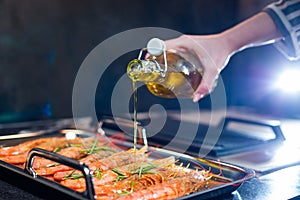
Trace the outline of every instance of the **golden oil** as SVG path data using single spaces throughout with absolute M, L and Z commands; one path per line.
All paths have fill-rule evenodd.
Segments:
M 163 55 L 159 56 L 151 56 L 146 60 L 140 60 L 136 59 L 132 61 L 128 64 L 127 71 L 128 76 L 134 81 L 138 81 L 142 82 L 146 84 L 149 91 L 156 96 L 166 98 L 192 98 L 194 92 L 197 88 L 201 81 L 203 72 L 202 68 L 197 68 L 178 54 L 173 52 L 167 52 L 166 56 L 167 60 L 167 70 L 165 71 L 161 66 L 165 66 Z

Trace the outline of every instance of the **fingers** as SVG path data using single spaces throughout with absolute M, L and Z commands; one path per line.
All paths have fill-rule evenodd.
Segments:
M 211 92 L 215 87 L 217 83 L 218 75 L 219 77 L 219 72 L 217 71 L 206 71 L 208 72 L 203 74 L 202 80 L 200 84 L 194 93 L 193 98 L 193 102 L 197 102 L 202 98 Z
M 167 50 L 168 49 L 176 49 L 178 50 L 185 49 L 189 46 L 186 44 L 190 43 L 191 38 L 188 37 L 190 36 L 184 35 L 181 36 L 173 39 L 167 40 L 165 42 Z
M 202 65 L 204 72 L 201 83 L 200 84 L 194 93 L 193 98 L 193 102 L 197 102 L 212 91 L 216 85 L 216 81 L 221 71 L 222 67 L 220 67 L 223 63 L 222 56 L 220 56 L 214 52 L 210 51 L 209 45 L 215 44 L 211 37 L 197 37 L 190 35 L 182 35 L 182 36 L 172 39 L 165 41 L 167 49 L 175 49 L 183 52 L 186 51 L 195 55 L 200 62 L 199 65 Z

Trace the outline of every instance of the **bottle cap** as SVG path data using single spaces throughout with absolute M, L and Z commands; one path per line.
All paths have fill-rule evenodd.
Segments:
M 158 56 L 162 54 L 166 50 L 166 46 L 164 41 L 160 39 L 156 38 L 152 38 L 147 44 L 147 49 L 148 53 L 154 56 Z

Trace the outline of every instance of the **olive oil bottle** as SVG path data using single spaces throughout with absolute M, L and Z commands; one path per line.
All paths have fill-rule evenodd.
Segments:
M 148 43 L 146 48 L 141 50 L 139 58 L 133 60 L 128 64 L 127 71 L 128 76 L 135 82 L 139 81 L 145 83 L 149 91 L 156 96 L 166 98 L 192 98 L 194 92 L 202 80 L 203 70 L 202 66 L 199 60 L 195 58 L 192 54 L 185 53 L 176 51 L 171 49 L 167 50 L 165 49 L 165 45 L 163 41 L 156 38 L 152 38 Z M 147 50 L 148 54 L 147 58 L 143 60 L 141 59 L 142 51 L 144 51 Z

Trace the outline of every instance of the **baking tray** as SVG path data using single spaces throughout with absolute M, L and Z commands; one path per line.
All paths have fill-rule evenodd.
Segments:
M 37 148 L 33 148 L 28 155 L 25 169 L 20 168 L 0 160 L 0 178 L 7 182 L 45 199 L 74 199 L 93 200 L 95 194 L 89 168 L 84 164 L 72 159 L 67 158 L 58 154 Z M 254 176 L 254 171 L 237 166 L 232 165 L 218 161 L 209 159 L 197 158 L 188 155 L 150 146 L 148 149 L 151 153 L 150 158 L 162 158 L 170 156 L 174 156 L 177 161 L 185 166 L 189 165 L 190 168 L 195 168 L 208 169 L 215 174 L 220 174 L 220 178 L 232 180 L 231 182 L 222 184 L 212 188 L 187 195 L 177 199 L 209 199 L 229 194 L 238 189 L 243 182 Z M 79 193 L 60 184 L 43 177 L 36 174 L 32 167 L 33 159 L 36 156 L 46 158 L 81 171 L 84 175 L 86 182 L 86 191 Z M 51 134 L 47 133 L 47 137 L 62 136 L 68 131 L 75 131 L 79 137 L 86 137 L 95 136 L 95 133 L 82 130 L 63 129 L 53 131 Z M 0 140 L 0 145 L 5 146 L 18 144 L 29 139 L 34 139 L 46 136 L 42 135 L 34 136 L 34 138 L 30 134 L 28 138 L 24 137 L 20 139 L 14 138 Z M 114 144 L 123 149 L 132 148 L 132 143 L 116 139 L 107 138 Z
M 196 124 L 192 122 L 185 122 L 171 117 L 167 119 L 161 130 L 157 133 L 148 128 L 147 129 L 147 134 L 152 136 L 148 138 L 148 143 L 153 146 L 160 147 L 167 146 L 170 151 L 182 152 L 182 146 L 187 147 L 184 153 L 195 156 L 199 156 L 200 151 L 207 152 L 207 156 L 214 158 L 219 158 L 223 156 L 227 156 L 250 151 L 254 149 L 264 149 L 281 145 L 285 140 L 280 121 L 276 120 L 266 120 L 257 118 L 253 119 L 225 116 L 219 124 L 210 127 L 206 124 Z M 132 123 L 132 121 L 128 122 L 124 119 L 121 120 L 105 116 L 100 121 L 116 131 L 118 128 L 114 120 L 118 120 L 118 126 L 121 126 L 121 130 L 115 132 L 107 130 L 106 135 L 117 138 L 132 141 L 132 134 L 123 135 L 118 133 L 123 130 L 128 133 L 132 133 L 134 128 L 127 125 Z M 140 126 L 139 133 L 141 139 L 143 130 L 144 132 L 143 124 L 147 125 L 149 122 L 149 118 L 144 118 L 138 122 Z M 193 130 L 197 129 L 197 133 L 191 135 L 188 131 L 184 134 L 173 134 L 178 132 L 180 126 L 185 127 L 185 130 Z M 222 132 L 216 141 L 215 137 L 209 137 L 208 133 L 210 128 L 211 134 L 214 130 L 218 133 L 222 127 Z

